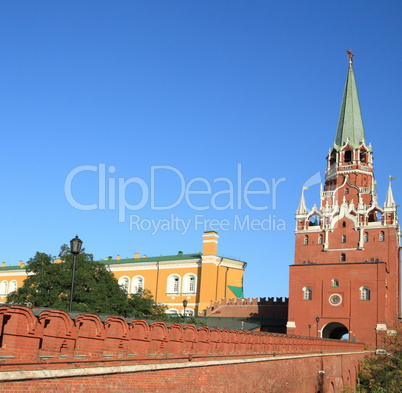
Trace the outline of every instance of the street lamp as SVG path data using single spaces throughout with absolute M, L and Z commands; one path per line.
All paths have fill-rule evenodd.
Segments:
M 183 314 L 183 318 L 185 317 L 185 313 L 187 305 L 188 305 L 188 301 L 186 299 L 184 300 L 183 301 L 183 306 L 184 310 Z
M 70 243 L 70 248 L 71 252 L 73 255 L 73 263 L 72 278 L 70 295 L 69 312 L 73 311 L 72 310 L 72 304 L 74 288 L 75 271 L 76 267 L 76 258 L 79 253 L 80 253 L 82 245 L 83 242 L 78 238 L 77 234 L 76 237 L 71 240 Z
M 318 324 L 320 320 L 320 319 L 317 315 L 316 320 L 317 325 L 316 323 L 317 331 L 317 339 L 319 337 L 318 334 Z

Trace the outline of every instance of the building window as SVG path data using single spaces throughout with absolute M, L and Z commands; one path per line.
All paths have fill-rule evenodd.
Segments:
M 360 287 L 360 299 L 363 300 L 370 300 L 370 288 L 366 286 L 362 286 L 364 287 Z
M 365 243 L 369 241 L 369 236 L 367 232 L 365 232 L 363 236 L 363 240 Z
M 341 243 L 346 243 L 346 235 L 342 235 L 341 241 L 343 242 Z
M 345 253 L 341 253 L 340 257 L 340 261 L 346 261 L 346 254 Z
M 346 223 L 344 220 L 342 223 L 342 227 L 345 228 L 346 227 Z
M 180 292 L 180 276 L 176 275 L 171 275 L 168 277 L 167 288 L 167 294 L 174 295 L 178 295 Z
M 135 276 L 132 281 L 132 293 L 136 294 L 138 293 L 142 293 L 144 289 L 144 278 L 141 276 Z
M 118 282 L 120 286 L 121 287 L 128 293 L 129 293 L 130 283 L 130 279 L 128 277 L 124 276 L 119 278 Z
M 349 188 L 345 188 L 345 194 L 349 194 Z
M 12 293 L 17 291 L 17 282 L 14 280 L 13 279 L 10 283 L 9 289 L 9 293 Z
M 333 279 L 331 280 L 332 284 L 332 287 L 338 287 L 339 285 L 339 280 L 337 279 Z
M 309 287 L 304 287 L 303 290 L 303 300 L 312 300 L 312 289 Z
M 344 154 L 344 162 L 347 163 L 352 161 L 352 151 L 350 150 L 346 150 Z
M 188 294 L 195 294 L 196 292 L 196 276 L 193 274 L 187 274 L 183 279 L 183 288 L 182 292 Z
M 304 245 L 308 245 L 308 239 L 309 241 L 307 234 L 304 238 Z
M 381 231 L 379 235 L 379 241 L 382 242 L 385 240 L 385 235 L 383 231 Z
M 318 237 L 318 243 L 319 245 L 323 244 L 323 237 L 324 236 L 320 235 Z
M 0 285 L 0 296 L 4 296 L 3 297 L 7 295 L 7 293 L 8 281 L 4 280 L 3 280 Z

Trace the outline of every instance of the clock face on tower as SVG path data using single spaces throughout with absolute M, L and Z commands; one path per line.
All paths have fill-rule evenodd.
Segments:
M 337 306 L 341 304 L 342 302 L 342 296 L 339 294 L 331 294 L 329 298 L 329 303 L 334 306 Z

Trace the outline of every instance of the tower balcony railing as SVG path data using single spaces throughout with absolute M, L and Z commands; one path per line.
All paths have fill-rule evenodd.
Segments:
M 324 198 L 331 197 L 334 195 L 334 191 L 323 191 L 323 196 Z
M 336 165 L 331 166 L 329 170 L 326 171 L 326 175 L 327 177 L 331 176 L 337 172 L 338 171 L 342 171 L 361 170 L 366 172 L 370 172 L 371 171 L 371 167 L 363 165 L 347 164 L 349 165 L 342 165 L 338 167 L 334 166 Z

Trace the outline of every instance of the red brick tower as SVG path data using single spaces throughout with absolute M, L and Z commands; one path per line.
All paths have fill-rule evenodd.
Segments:
M 397 216 L 397 208 L 394 201 L 390 180 L 384 206 L 378 204 L 371 145 L 366 145 L 362 119 L 353 68 L 353 55 L 349 51 L 349 66 L 335 141 L 328 154 L 324 188 L 320 194 L 320 207 L 314 206 L 309 212 L 306 207 L 303 189 L 296 215 L 296 236 L 294 264 L 290 266 L 289 312 L 287 327 L 287 333 L 339 339 L 348 335 L 350 339 L 364 342 L 375 348 L 377 332 L 392 329 L 400 311 L 400 269 L 399 246 L 400 231 Z

